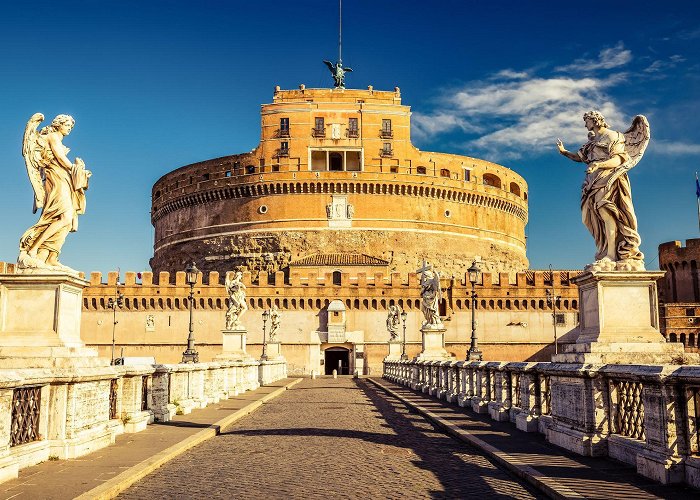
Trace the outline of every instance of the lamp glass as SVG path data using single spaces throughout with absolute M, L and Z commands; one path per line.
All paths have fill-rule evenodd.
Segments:
M 194 262 L 190 262 L 185 270 L 186 276 L 186 282 L 188 285 L 192 285 L 196 284 L 198 275 L 200 271 L 199 271 Z
M 480 275 L 480 270 L 475 261 L 472 264 L 468 269 L 469 279 L 470 283 L 474 284 L 478 281 L 479 273 Z

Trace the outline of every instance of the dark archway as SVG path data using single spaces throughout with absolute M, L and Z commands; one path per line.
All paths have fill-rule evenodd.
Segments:
M 329 166 L 329 170 L 334 171 L 343 171 L 343 156 L 339 153 L 333 152 L 329 154 L 329 160 L 330 164 Z
M 325 375 L 331 375 L 334 369 L 338 370 L 338 375 L 350 375 L 350 369 L 349 363 L 350 359 L 350 349 L 339 347 L 332 347 L 324 350 L 324 357 Z

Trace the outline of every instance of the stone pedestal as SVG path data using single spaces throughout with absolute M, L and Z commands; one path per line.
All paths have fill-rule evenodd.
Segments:
M 414 361 L 421 361 L 438 360 L 442 361 L 455 359 L 445 349 L 444 335 L 447 329 L 442 325 L 425 325 L 421 328 L 422 338 L 422 350 Z
M 679 343 L 667 343 L 659 331 L 658 304 L 656 282 L 665 273 L 647 271 L 629 272 L 609 271 L 587 271 L 572 280 L 578 287 L 580 318 L 576 343 L 563 346 L 563 352 L 552 357 L 552 362 L 607 364 L 672 364 L 675 358 L 682 358 L 684 353 L 683 345 Z
M 267 342 L 266 352 L 266 356 L 265 360 L 283 360 L 284 358 L 281 351 L 281 342 Z
M 389 353 L 385 360 L 389 361 L 393 360 L 397 360 L 401 359 L 402 349 L 402 343 L 394 340 L 389 342 Z
M 246 351 L 247 330 L 241 325 L 231 330 L 223 330 L 222 333 L 223 338 L 222 343 L 222 353 L 215 357 L 216 360 L 249 361 L 253 359 Z
M 73 275 L 61 274 L 1 274 L 0 279 L 0 366 L 10 369 L 35 368 L 72 368 L 109 366 L 109 360 L 98 358 L 96 349 L 86 348 L 80 337 L 82 302 L 82 290 L 90 283 Z

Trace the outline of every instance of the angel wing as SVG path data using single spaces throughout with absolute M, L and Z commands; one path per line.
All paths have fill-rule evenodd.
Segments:
M 331 72 L 335 74 L 335 67 L 330 61 L 326 60 L 322 61 L 325 63 Z
M 628 170 L 635 166 L 642 158 L 650 139 L 650 128 L 646 117 L 642 115 L 636 115 L 633 120 L 631 127 L 624 133 L 625 139 L 625 148 L 631 159 L 625 164 L 625 168 Z
M 347 67 L 343 67 L 343 70 L 346 72 L 352 72 L 353 70 L 351 68 Z
M 33 213 L 36 213 L 38 209 L 43 207 L 45 198 L 45 191 L 42 176 L 41 153 L 42 146 L 39 144 L 40 138 L 37 129 L 38 125 L 44 120 L 44 115 L 40 113 L 36 113 L 28 120 L 23 137 L 22 153 L 24 158 L 28 176 L 34 191 Z

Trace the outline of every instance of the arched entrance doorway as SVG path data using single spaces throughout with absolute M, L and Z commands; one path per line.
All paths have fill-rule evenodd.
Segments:
M 343 171 L 343 157 L 340 153 L 332 152 L 329 156 L 330 165 L 329 166 L 329 170 L 334 171 Z
M 350 369 L 349 363 L 350 359 L 350 350 L 342 347 L 333 347 L 325 349 L 324 353 L 324 359 L 325 375 L 332 375 L 333 370 L 335 369 L 339 375 L 350 375 Z

